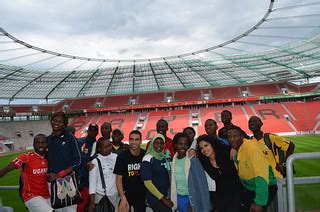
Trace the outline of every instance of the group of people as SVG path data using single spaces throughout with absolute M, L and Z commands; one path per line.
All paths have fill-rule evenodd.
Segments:
M 50 202 L 50 194 L 48 183 L 74 172 L 78 180 L 78 188 L 81 192 L 82 199 L 81 203 L 54 210 L 55 211 L 94 211 L 97 203 L 106 195 L 117 211 L 129 211 L 144 212 L 148 206 L 155 212 L 177 211 L 182 212 L 192 211 L 196 212 L 215 211 L 221 212 L 252 211 L 265 211 L 274 198 L 277 190 L 276 178 L 283 178 L 285 171 L 285 163 L 281 163 L 279 155 L 275 153 L 275 149 L 284 151 L 286 157 L 293 153 L 294 144 L 282 137 L 273 134 L 265 133 L 261 130 L 263 123 L 259 117 L 254 116 L 249 119 L 248 125 L 254 136 L 249 136 L 239 127 L 232 123 L 232 113 L 225 109 L 221 114 L 221 121 L 224 125 L 218 132 L 218 126 L 215 120 L 209 118 L 205 122 L 205 128 L 206 134 L 196 137 L 196 131 L 191 127 L 186 127 L 183 131 L 176 134 L 172 139 L 167 136 L 168 122 L 163 119 L 159 120 L 156 125 L 157 134 L 147 143 L 146 150 L 141 148 L 142 138 L 141 132 L 133 129 L 129 134 L 129 144 L 123 144 L 124 132 L 120 129 L 112 129 L 112 125 L 106 122 L 101 125 L 100 130 L 102 137 L 96 140 L 100 127 L 96 124 L 89 124 L 86 137 L 78 139 L 67 129 L 68 123 L 68 118 L 64 112 L 55 112 L 51 118 L 52 135 L 46 136 L 42 134 L 34 136 L 33 151 L 20 156 L 5 167 L 0 169 L 0 178 L 11 170 L 21 168 L 21 196 L 29 211 L 53 211 Z M 101 163 L 105 187 L 104 189 L 99 167 L 99 162 Z M 271 149 L 266 142 L 271 142 Z

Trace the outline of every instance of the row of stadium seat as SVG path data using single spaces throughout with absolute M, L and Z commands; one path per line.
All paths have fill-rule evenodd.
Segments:
M 320 101 L 314 101 L 312 102 L 293 102 L 275 103 L 263 104 L 241 105 L 217 108 L 219 107 L 200 108 L 196 110 L 192 109 L 153 111 L 147 113 L 141 129 L 145 139 L 149 139 L 155 133 L 154 129 L 157 121 L 162 118 L 169 122 L 169 130 L 168 134 L 171 138 L 177 132 L 182 131 L 183 128 L 189 126 L 193 126 L 199 134 L 203 134 L 205 132 L 204 127 L 205 120 L 209 118 L 215 119 L 220 127 L 222 127 L 222 123 L 220 121 L 220 115 L 221 111 L 226 109 L 231 111 L 233 114 L 233 123 L 239 126 L 249 134 L 250 134 L 247 123 L 249 118 L 254 115 L 261 117 L 264 123 L 263 128 L 264 131 L 269 132 L 289 134 L 297 134 L 303 132 L 311 132 L 320 130 Z M 98 116 L 81 116 L 73 119 L 71 124 L 75 126 L 77 130 L 77 137 L 81 137 L 85 136 L 85 128 L 91 123 L 96 123 L 99 125 L 106 121 L 111 122 L 114 129 L 117 128 L 121 128 L 125 133 L 125 140 L 128 140 L 128 134 L 132 129 L 136 129 L 139 122 L 139 113 L 135 113 L 131 114 L 114 114 Z M 194 125 L 192 123 L 192 114 L 195 110 L 198 116 L 198 124 Z
M 166 97 L 170 97 L 170 101 L 173 102 L 200 101 L 206 97 L 210 99 L 226 99 L 243 97 L 243 91 L 250 97 L 284 95 L 282 88 L 283 89 L 287 89 L 286 92 L 291 93 L 305 93 L 319 91 L 319 85 L 298 86 L 288 83 L 276 83 L 274 84 L 253 85 L 233 87 L 226 87 L 222 88 L 220 87 L 207 89 L 189 90 L 170 92 L 163 92 L 142 94 L 101 97 L 96 97 L 72 99 L 68 99 L 51 106 L 47 105 L 38 105 L 37 111 L 42 112 L 48 112 L 64 110 L 71 111 L 83 110 L 93 108 L 102 108 L 109 107 L 107 108 L 127 106 L 133 104 L 140 105 L 157 104 L 167 102 Z M 18 106 L 10 105 L 10 112 L 14 113 L 33 112 L 32 106 Z
M 260 116 L 264 123 L 263 128 L 264 132 L 271 132 L 281 134 L 295 134 L 320 132 L 320 101 L 312 101 L 308 102 L 291 102 L 260 104 L 250 104 L 221 107 L 212 106 L 188 109 L 162 110 L 138 113 L 139 112 L 129 113 L 116 113 L 97 115 L 78 116 L 69 120 L 70 125 L 76 126 L 76 137 L 80 138 L 86 135 L 86 129 L 90 123 L 95 123 L 101 126 L 103 122 L 111 122 L 113 129 L 120 128 L 125 132 L 124 139 L 127 142 L 129 132 L 134 129 L 138 129 L 142 132 L 144 141 L 150 139 L 155 133 L 155 128 L 156 122 L 160 119 L 166 119 L 169 123 L 169 129 L 168 136 L 173 137 L 176 132 L 182 131 L 184 127 L 193 126 L 198 135 L 205 133 L 204 124 L 205 120 L 211 118 L 217 121 L 219 128 L 223 126 L 220 120 L 220 115 L 221 111 L 226 109 L 231 111 L 233 115 L 233 123 L 239 126 L 250 135 L 247 123 L 249 118 L 254 115 Z M 4 122 L 0 124 L 1 139 L 6 138 L 14 142 L 15 149 L 22 149 L 32 145 L 33 136 L 39 133 L 49 134 L 51 131 L 49 121 L 22 121 L 18 122 Z

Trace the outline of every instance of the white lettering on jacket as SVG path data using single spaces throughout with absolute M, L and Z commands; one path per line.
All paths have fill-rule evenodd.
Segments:
M 37 169 L 33 169 L 33 174 L 40 174 L 47 173 L 47 168 L 41 168 Z

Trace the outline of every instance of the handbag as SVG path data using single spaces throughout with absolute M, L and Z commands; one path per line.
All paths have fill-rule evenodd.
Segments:
M 78 186 L 74 172 L 72 172 L 72 173 L 62 178 L 58 178 L 51 183 L 51 204 L 54 209 L 62 208 L 80 203 L 82 200 L 81 194 L 78 188 Z
M 115 208 L 114 206 L 109 199 L 106 194 L 106 186 L 103 174 L 101 162 L 99 158 L 96 158 L 96 159 L 98 163 L 100 176 L 102 184 L 103 189 L 104 191 L 104 195 L 100 200 L 98 204 L 95 204 L 95 212 L 115 212 Z

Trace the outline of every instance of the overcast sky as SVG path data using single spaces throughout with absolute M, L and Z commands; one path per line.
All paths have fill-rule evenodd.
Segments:
M 75 55 L 90 57 L 117 59 L 131 59 L 167 56 L 191 52 L 219 44 L 235 37 L 254 26 L 264 15 L 271 0 L 145 0 L 64 0 L 43 0 L 39 1 L 33 0 L 0 0 L 0 27 L 19 39 L 36 46 L 58 52 Z M 311 0 L 276 0 L 274 8 L 312 2 Z M 303 13 L 302 10 L 310 10 L 310 7 L 305 7 L 289 11 L 289 15 Z M 284 16 L 286 11 L 279 14 Z M 294 22 L 300 22 L 300 18 Z M 279 20 L 278 26 L 282 24 Z
M 127 58 L 141 58 L 165 56 L 191 52 L 221 43 L 244 32 L 250 28 L 262 18 L 269 4 L 270 0 L 148 0 L 64 0 L 43 0 L 39 1 L 33 0 L 1 0 L 0 12 L 1 16 L 0 26 L 17 38 L 36 46 L 55 51 L 70 54 L 90 57 L 122 59 Z M 289 0 L 279 0 L 278 5 L 285 5 Z M 291 2 L 302 2 L 304 1 L 291 0 Z
M 79 56 L 109 59 L 137 59 L 168 56 L 192 52 L 222 43 L 243 33 L 255 25 L 264 15 L 271 0 L 134 0 L 43 0 L 39 1 L 33 0 L 0 0 L 0 27 L 19 39 L 35 46 L 54 51 Z M 273 13 L 271 18 L 294 16 L 297 18 L 283 19 L 276 19 L 266 22 L 263 26 L 292 26 L 319 25 L 319 16 L 301 18 L 299 15 L 318 14 L 320 10 L 319 4 L 311 6 L 296 7 L 285 10 L 280 10 Z M 311 35 L 316 31 L 311 28 L 295 29 L 271 29 L 257 30 L 257 34 L 283 35 L 295 37 Z M 288 6 L 318 2 L 314 0 L 275 0 L 275 8 L 280 8 Z M 278 38 L 271 40 L 265 37 L 260 38 L 250 37 L 251 42 L 274 44 L 284 40 Z M 27 58 L 20 64 L 27 63 L 31 60 Z M 249 46 L 257 49 L 264 46 Z M 15 60 L 13 65 L 18 65 L 19 61 Z M 0 50 L 5 49 L 2 44 Z M 4 53 L 0 53 L 0 60 Z
M 79 56 L 108 59 L 141 59 L 167 56 L 188 53 L 220 44 L 241 35 L 260 21 L 267 10 L 270 0 L 140 0 L 133 1 L 129 0 L 43 0 L 39 1 L 33 0 L 0 0 L 0 27 L 17 38 L 32 45 L 52 51 Z M 270 20 L 266 21 L 262 26 L 292 26 L 319 25 L 319 16 L 307 16 L 311 14 L 318 14 L 320 10 L 320 4 L 307 5 L 317 0 L 275 0 L 274 7 L 275 11 L 269 16 Z M 246 37 L 242 41 L 272 45 L 283 45 L 290 42 L 296 42 L 295 37 L 303 37 L 312 35 L 315 31 L 319 31 L 319 28 L 266 29 L 260 28 L 249 35 L 276 35 L 284 37 L 292 37 L 292 39 L 250 36 Z M 242 43 L 236 43 L 228 46 L 238 49 L 253 51 L 261 51 L 270 48 L 262 45 L 246 45 Z M 24 52 L 14 51 L 1 51 L 0 59 L 12 58 Z M 3 44 L 0 36 L 0 50 L 18 48 L 12 44 Z M 23 65 L 29 62 L 33 58 L 25 58 L 14 61 L 15 65 Z M 287 9 L 277 10 L 280 8 L 299 5 L 303 4 L 307 6 L 293 7 Z M 49 60 L 52 64 L 60 62 Z M 219 52 L 223 54 L 229 54 L 229 52 Z M 291 17 L 282 19 L 278 17 Z

